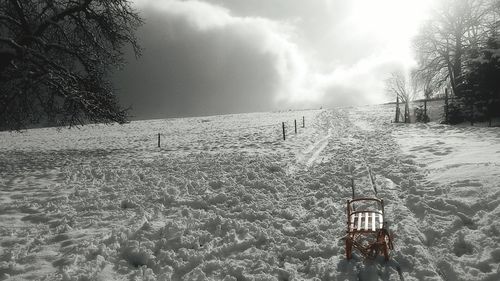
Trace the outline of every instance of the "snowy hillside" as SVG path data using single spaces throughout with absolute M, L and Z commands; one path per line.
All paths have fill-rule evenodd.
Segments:
M 0 280 L 500 280 L 500 128 L 452 127 L 435 123 L 423 124 L 392 124 L 393 106 L 368 106 L 327 110 L 278 112 L 162 120 L 138 121 L 122 126 L 90 126 L 79 129 L 35 129 L 20 133 L 0 132 Z M 381 258 L 366 262 L 356 251 L 352 261 L 345 260 L 343 237 L 346 229 L 345 203 L 351 196 L 350 180 L 352 168 L 356 179 L 357 193 L 372 196 L 366 172 L 367 164 L 375 174 L 379 197 L 384 199 L 395 248 L 388 263 Z M 281 137 L 281 121 L 287 121 L 289 136 L 285 142 Z M 293 119 L 298 120 L 298 135 L 293 134 Z M 162 133 L 162 148 L 157 147 L 157 133 Z M 307 128 L 300 128 L 304 115 Z

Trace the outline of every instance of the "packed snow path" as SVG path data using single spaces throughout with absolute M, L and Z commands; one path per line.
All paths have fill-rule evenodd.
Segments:
M 4 151 L 0 163 L 0 280 L 315 280 L 466 280 L 499 280 L 500 245 L 499 172 L 500 135 L 496 128 L 459 129 L 438 125 L 391 125 L 392 108 L 383 106 L 317 111 L 267 113 L 134 122 L 124 126 L 91 126 L 76 131 L 41 129 L 18 134 L 0 133 L 0 148 Z M 353 260 L 347 261 L 344 256 L 345 214 L 346 200 L 351 197 L 350 177 L 356 177 L 357 194 L 373 195 L 366 170 L 368 164 L 376 177 L 378 195 L 384 199 L 395 246 L 391 261 L 365 261 L 355 252 Z M 308 126 L 289 136 L 286 141 L 281 141 L 279 122 L 302 116 L 306 116 Z M 448 143 L 439 136 L 451 136 L 469 145 L 475 141 L 477 151 L 488 151 L 478 160 L 465 153 L 468 147 Z M 157 148 L 153 137 L 160 131 L 164 137 L 162 149 Z M 445 156 L 464 156 L 454 162 Z
M 366 119 L 372 117 L 365 112 L 348 109 L 341 110 L 323 111 L 318 117 L 319 124 L 328 132 L 328 145 L 324 148 L 321 163 L 305 171 L 311 176 L 311 180 L 327 177 L 335 181 L 327 184 L 335 190 L 330 196 L 337 199 L 335 204 L 338 209 L 345 211 L 345 200 L 351 197 L 350 178 L 354 176 L 356 196 L 375 196 L 369 181 L 367 166 L 374 172 L 379 197 L 385 199 L 386 213 L 390 222 L 390 229 L 396 236 L 394 244 L 397 251 L 393 253 L 393 260 L 388 263 L 362 263 L 359 256 L 353 261 L 337 268 L 338 272 L 328 275 L 328 278 L 335 279 L 342 270 L 348 270 L 361 280 L 391 279 L 396 280 L 414 277 L 418 279 L 441 280 L 428 249 L 422 241 L 423 234 L 419 228 L 419 223 L 415 216 L 406 206 L 405 202 L 408 186 L 422 177 L 413 163 L 401 155 L 400 151 L 391 134 L 392 125 L 383 122 L 379 119 L 372 120 Z M 345 231 L 345 213 L 335 214 L 342 219 L 334 224 L 333 228 Z M 402 248 L 411 248 L 407 253 L 401 252 Z M 342 256 L 338 264 L 342 264 Z

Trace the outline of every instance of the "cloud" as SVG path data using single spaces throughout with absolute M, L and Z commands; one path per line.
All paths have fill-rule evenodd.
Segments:
M 202 115 L 279 109 L 278 101 L 292 82 L 304 75 L 304 63 L 297 48 L 288 38 L 293 35 L 293 29 L 285 24 L 257 17 L 234 17 L 227 9 L 198 1 L 170 1 L 154 2 L 149 1 L 138 4 L 146 22 L 138 36 L 144 48 L 143 57 L 128 64 L 123 71 L 115 74 L 115 82 L 121 88 L 123 104 L 133 104 L 135 115 L 145 118 L 168 116 L 179 116 Z
M 317 56 L 309 44 L 304 44 L 306 36 L 305 21 L 308 29 L 313 30 L 314 20 L 297 18 L 302 2 L 295 2 L 289 16 L 275 9 L 276 18 L 258 17 L 259 11 L 255 10 L 249 15 L 239 13 L 234 6 L 223 7 L 222 4 L 235 3 L 248 9 L 252 6 L 245 1 L 230 2 L 213 0 L 218 4 L 199 1 L 151 0 L 136 0 L 136 4 L 145 20 L 145 25 L 139 30 L 138 37 L 144 49 L 143 57 L 136 61 L 129 53 L 130 61 L 123 71 L 115 73 L 114 79 L 121 93 L 121 100 L 124 105 L 133 104 L 133 114 L 140 118 L 157 118 L 173 116 L 193 116 L 271 110 L 289 108 L 326 107 L 383 102 L 384 80 L 387 73 L 401 65 L 401 60 L 381 48 L 374 48 L 367 43 L 355 38 L 347 42 L 338 43 L 333 50 L 341 60 L 329 62 L 323 59 L 336 54 Z M 312 5 L 302 4 L 309 16 L 321 12 L 323 24 L 330 10 L 339 15 L 337 2 L 324 0 L 322 10 Z M 327 36 L 333 36 L 344 25 L 338 24 Z M 320 42 L 319 32 L 315 29 L 314 42 Z M 336 19 L 341 24 L 343 19 Z
M 401 67 L 401 62 L 396 58 L 379 54 L 374 54 L 351 65 L 344 67 L 337 67 L 333 72 L 326 74 L 321 83 L 319 83 L 327 100 L 334 101 L 340 105 L 354 105 L 379 103 L 385 101 L 385 81 L 389 73 Z M 353 94 L 349 94 L 345 89 L 350 89 Z M 335 89 L 341 89 L 336 93 Z M 327 96 L 335 96 L 333 98 Z

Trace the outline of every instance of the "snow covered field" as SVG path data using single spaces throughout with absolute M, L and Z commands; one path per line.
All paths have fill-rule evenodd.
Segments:
M 439 124 L 392 124 L 393 106 L 369 106 L 328 110 L 276 112 L 133 122 L 123 126 L 90 126 L 79 129 L 35 129 L 20 133 L 0 132 L 0 280 L 500 280 L 500 128 L 453 127 Z M 351 196 L 350 180 L 351 172 L 356 176 L 357 194 L 374 195 L 368 184 L 366 165 L 370 166 L 375 175 L 379 196 L 384 199 L 395 246 L 391 261 L 364 261 L 356 251 L 351 262 L 344 259 L 345 203 Z M 291 133 L 285 142 L 281 138 L 281 122 L 286 120 L 291 127 L 295 118 L 300 126 L 304 115 L 307 128 L 299 128 L 298 135 Z M 157 148 L 157 133 L 162 133 L 162 148 Z

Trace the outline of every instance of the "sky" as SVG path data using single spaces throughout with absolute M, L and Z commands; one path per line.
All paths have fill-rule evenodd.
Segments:
M 139 119 L 212 115 L 235 113 L 359 105 L 380 103 L 388 101 L 384 81 L 392 71 L 408 69 L 415 65 L 411 45 L 411 40 L 427 13 L 430 0 L 310 0 L 198 0 L 194 1 L 164 0 L 133 0 L 133 5 L 143 18 L 145 23 L 136 33 L 143 50 L 142 56 L 136 59 L 130 50 L 125 51 L 127 63 L 122 70 L 113 73 L 113 80 L 123 106 L 132 106 L 132 115 Z

